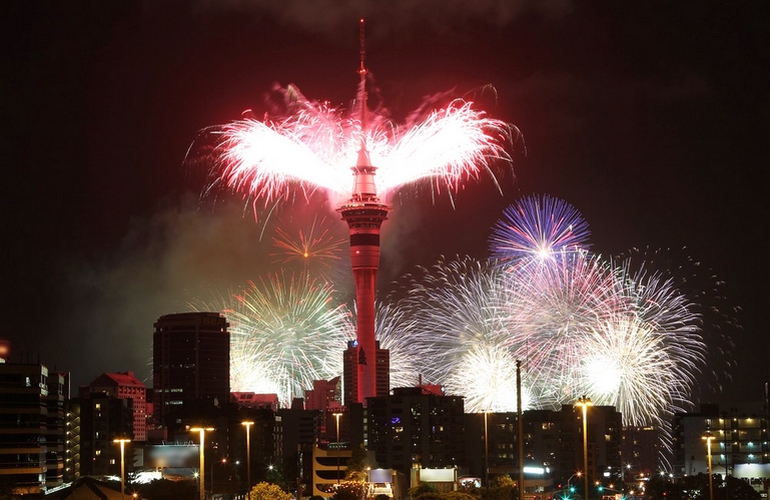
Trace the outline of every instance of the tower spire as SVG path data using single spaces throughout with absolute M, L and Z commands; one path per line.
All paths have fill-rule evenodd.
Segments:
M 359 21 L 359 40 L 360 62 L 358 72 L 360 76 L 359 86 L 357 99 L 359 104 L 359 116 L 361 131 L 361 142 L 358 157 L 357 166 L 364 166 L 370 164 L 366 142 L 367 116 L 366 76 L 368 72 L 365 66 L 365 57 L 366 53 L 365 42 L 365 21 L 362 17 Z

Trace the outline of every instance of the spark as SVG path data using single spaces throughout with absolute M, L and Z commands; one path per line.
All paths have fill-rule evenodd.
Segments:
M 596 404 L 613 406 L 624 415 L 624 424 L 635 426 L 654 424 L 659 427 L 667 426 L 667 421 L 674 411 L 683 411 L 682 404 L 688 399 L 693 381 L 692 353 L 702 351 L 702 345 L 656 330 L 654 325 L 633 316 L 621 314 L 616 318 L 594 326 L 584 339 L 585 355 L 582 368 L 585 374 L 584 390 L 591 393 Z

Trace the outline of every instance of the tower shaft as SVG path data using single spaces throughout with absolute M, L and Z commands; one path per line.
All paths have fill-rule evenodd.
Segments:
M 380 202 L 375 193 L 373 176 L 376 169 L 368 164 L 368 156 L 362 150 L 357 166 L 353 168 L 355 183 L 353 195 L 347 203 L 338 209 L 343 219 L 348 224 L 350 237 L 350 253 L 356 293 L 357 325 L 357 374 L 358 402 L 365 403 L 367 397 L 376 397 L 376 376 L 377 370 L 375 328 L 375 308 L 376 284 L 380 255 L 380 229 L 388 214 L 388 207 Z

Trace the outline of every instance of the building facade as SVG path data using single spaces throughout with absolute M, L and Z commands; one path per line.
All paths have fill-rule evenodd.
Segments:
M 462 397 L 438 395 L 419 387 L 411 388 L 394 388 L 391 395 L 368 398 L 366 411 L 368 422 L 368 449 L 374 453 L 378 467 L 393 469 L 409 478 L 411 468 L 437 468 L 462 466 L 465 462 L 464 430 L 464 406 Z
M 526 410 L 522 416 L 523 460 L 525 488 L 546 490 L 559 484 L 576 483 L 576 473 L 584 474 L 583 437 L 582 412 L 571 405 L 564 405 L 560 411 L 546 410 Z M 518 414 L 514 412 L 466 414 L 466 463 L 468 475 L 486 480 L 488 475 L 492 478 L 498 475 L 510 475 L 515 481 L 519 476 Z M 621 460 L 622 422 L 621 414 L 612 407 L 602 406 L 592 406 L 587 409 L 587 438 L 588 478 L 591 483 L 605 480 L 608 474 L 616 476 L 620 473 Z
M 64 402 L 68 395 L 65 375 L 50 371 L 44 364 L 0 363 L 0 477 L 10 484 L 14 495 L 44 495 L 48 488 L 59 487 L 63 483 L 65 436 Z
M 77 402 L 80 407 L 80 461 L 79 468 L 81 476 L 119 475 L 120 469 L 120 449 L 114 439 L 129 439 L 133 441 L 133 433 L 134 413 L 131 399 L 122 398 L 104 393 L 92 393 L 84 398 L 78 398 Z M 129 461 L 127 470 L 131 470 Z
M 104 373 L 98 377 L 84 389 L 90 393 L 103 393 L 121 399 L 130 399 L 132 402 L 132 406 L 134 414 L 133 419 L 133 440 L 137 442 L 145 442 L 147 438 L 146 426 L 147 422 L 146 386 L 134 376 L 134 372 L 120 372 L 116 373 Z
M 716 404 L 703 404 L 698 412 L 680 413 L 675 414 L 673 430 L 674 468 L 675 478 L 702 473 L 707 473 L 709 448 L 706 439 L 710 436 L 711 446 L 712 473 L 724 475 L 732 473 L 734 466 L 740 464 L 759 464 L 770 463 L 770 444 L 768 444 L 768 417 L 763 403 L 721 407 Z
M 349 405 L 358 402 L 358 365 L 363 362 L 368 363 L 372 363 L 370 359 L 361 360 L 359 356 L 360 353 L 357 347 L 357 341 L 349 341 L 347 348 L 344 352 L 343 359 L 344 404 Z M 375 358 L 373 362 L 377 365 L 375 370 L 376 376 L 375 384 L 376 390 L 376 396 L 384 396 L 388 395 L 390 387 L 389 370 L 390 354 L 388 350 L 380 348 L 380 342 L 376 341 Z
M 215 312 L 194 312 L 164 315 L 157 320 L 153 337 L 153 408 L 156 425 L 160 428 L 174 427 L 178 422 L 180 414 L 190 414 L 196 408 L 224 405 L 230 401 L 230 335 L 225 317 Z

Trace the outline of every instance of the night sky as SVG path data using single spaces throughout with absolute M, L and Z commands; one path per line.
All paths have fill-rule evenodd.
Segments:
M 450 90 L 468 96 L 489 83 L 497 93 L 484 92 L 479 103 L 492 115 L 520 128 L 526 145 L 512 150 L 514 176 L 501 177 L 502 195 L 485 179 L 458 193 L 453 210 L 448 198 L 408 197 L 400 199 L 384 229 L 381 290 L 416 264 L 429 265 L 442 255 L 486 256 L 490 229 L 506 207 L 525 195 L 548 194 L 572 204 L 590 224 L 592 250 L 610 257 L 635 248 L 670 249 L 671 254 L 696 261 L 723 281 L 723 313 L 736 316 L 743 328 L 731 330 L 736 366 L 721 395 L 699 388 L 711 400 L 761 399 L 764 381 L 770 381 L 769 342 L 763 315 L 770 277 L 766 247 L 770 104 L 770 14 L 767 2 L 693 1 L 661 2 L 467 0 L 463 1 L 204 0 L 200 1 L 3 2 L 1 7 L 2 71 L 0 78 L 0 150 L 6 174 L 2 187 L 2 324 L 0 336 L 12 341 L 12 361 L 35 361 L 73 373 L 73 385 L 87 384 L 104 371 L 134 371 L 151 386 L 149 362 L 154 321 L 163 314 L 189 310 L 188 302 L 208 292 L 239 286 L 276 267 L 268 259 L 250 208 L 238 197 L 211 207 L 199 205 L 202 176 L 182 160 L 200 129 L 239 118 L 244 109 L 265 112 L 264 95 L 276 84 L 295 84 L 309 98 L 345 106 L 355 97 L 359 53 L 358 18 L 367 18 L 366 62 L 382 99 L 395 118 L 404 117 L 430 95 Z M 310 217 L 298 206 L 297 220 Z

